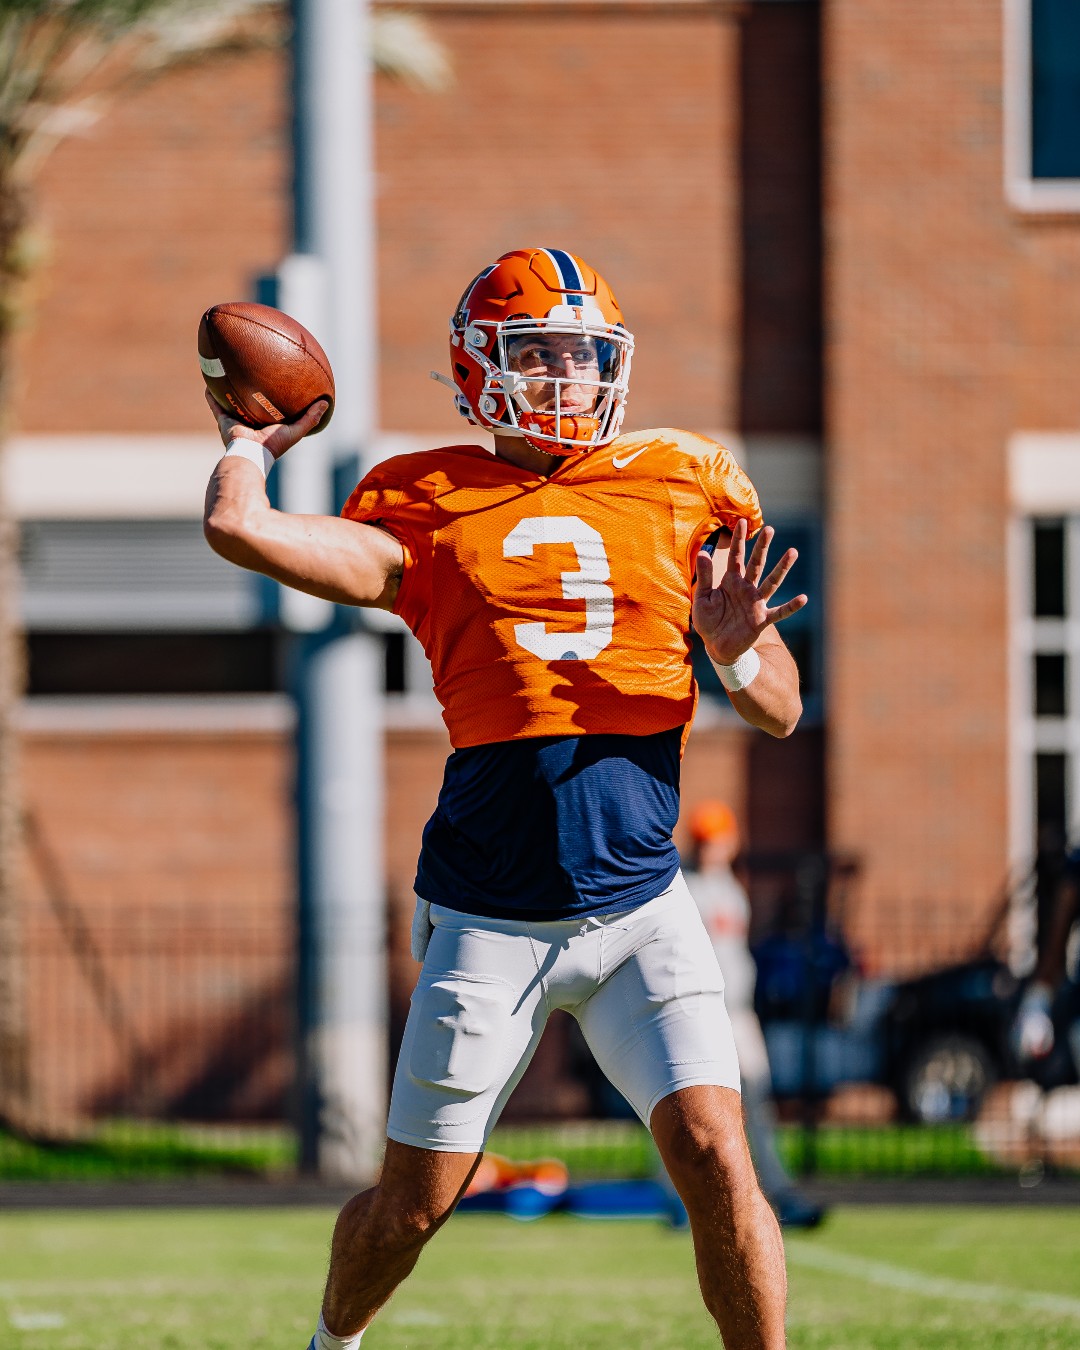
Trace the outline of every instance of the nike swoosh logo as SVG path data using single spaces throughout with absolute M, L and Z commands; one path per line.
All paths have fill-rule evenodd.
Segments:
M 617 469 L 621 469 L 626 467 L 635 459 L 644 452 L 648 447 L 646 446 L 620 459 L 618 456 L 613 456 L 612 461 L 613 466 Z

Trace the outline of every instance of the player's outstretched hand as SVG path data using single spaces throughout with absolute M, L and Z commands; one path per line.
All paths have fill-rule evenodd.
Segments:
M 769 601 L 779 589 L 798 556 L 794 548 L 788 549 L 769 574 L 762 579 L 774 530 L 766 525 L 759 534 L 749 557 L 745 558 L 747 522 L 740 518 L 732 535 L 724 571 L 716 579 L 717 559 L 702 550 L 697 557 L 695 594 L 692 613 L 693 624 L 713 661 L 719 664 L 731 665 L 754 644 L 766 628 L 792 615 L 807 604 L 807 596 L 802 593 L 782 605 L 770 608 Z
M 226 414 L 208 391 L 204 391 L 207 403 L 216 420 L 222 440 L 226 446 L 236 439 L 250 440 L 266 448 L 277 459 L 306 435 L 319 423 L 328 406 L 324 400 L 317 401 L 293 422 L 276 424 L 263 428 L 252 427 Z

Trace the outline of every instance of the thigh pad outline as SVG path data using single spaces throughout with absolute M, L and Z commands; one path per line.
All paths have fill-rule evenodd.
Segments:
M 683 1005 L 698 997 L 722 994 L 725 987 L 724 978 L 711 946 L 706 939 L 698 942 L 696 933 L 677 930 L 657 932 L 633 953 L 632 960 L 636 968 L 644 996 L 650 1004 L 658 1006 L 671 1003 Z
M 416 992 L 420 1025 L 412 1047 L 408 1071 L 417 1081 L 433 1085 L 464 1099 L 485 1092 L 494 1082 L 502 1066 L 513 1007 L 514 990 L 508 983 L 457 973 L 433 973 Z

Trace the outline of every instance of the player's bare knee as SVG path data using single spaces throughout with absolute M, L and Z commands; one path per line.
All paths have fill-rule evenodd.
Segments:
M 397 1209 L 390 1207 L 382 1211 L 372 1213 L 372 1222 L 369 1228 L 369 1241 L 374 1251 L 390 1257 L 419 1251 L 434 1234 L 447 1216 L 444 1212 L 439 1212 L 435 1207 L 417 1206 Z
M 757 1187 L 756 1174 L 741 1130 L 735 1132 L 720 1121 L 700 1118 L 682 1122 L 666 1134 L 662 1148 L 664 1159 L 673 1178 L 682 1191 L 688 1189 L 697 1194 L 729 1195 L 734 1199 Z
M 668 1142 L 666 1150 L 672 1165 L 683 1171 L 706 1174 L 738 1174 L 744 1165 L 745 1147 L 741 1141 L 718 1129 L 704 1124 L 694 1124 L 673 1133 Z

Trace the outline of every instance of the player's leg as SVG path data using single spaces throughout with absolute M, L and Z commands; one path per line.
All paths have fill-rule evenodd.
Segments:
M 330 1264 L 322 1309 L 323 1323 L 333 1336 L 344 1339 L 363 1329 L 413 1268 L 424 1245 L 448 1218 L 475 1170 L 480 1154 L 441 1152 L 402 1144 L 390 1139 L 377 1185 L 349 1200 L 340 1212 L 333 1235 Z
M 650 1123 L 660 1154 L 687 1210 L 693 1237 L 699 1283 L 705 1304 L 716 1321 L 727 1350 L 780 1350 L 785 1344 L 786 1273 L 783 1246 L 777 1221 L 759 1186 L 744 1135 L 739 1093 L 727 1087 L 698 1085 L 677 1090 L 656 1104 Z
M 389 1113 L 387 1153 L 378 1184 L 344 1206 L 335 1229 L 323 1315 L 324 1325 L 334 1337 L 347 1338 L 363 1328 L 414 1266 L 422 1248 L 447 1219 L 467 1185 L 492 1127 L 535 1050 L 547 1018 L 539 960 L 525 925 L 475 917 L 432 906 L 432 936 L 414 993 L 397 1063 Z
M 723 978 L 698 912 L 679 876 L 668 893 L 634 911 L 605 923 L 601 984 L 574 1012 L 601 1068 L 653 1130 L 662 1157 L 689 1213 L 704 1301 L 716 1319 L 728 1350 L 776 1350 L 784 1345 L 783 1323 L 786 1292 L 783 1251 L 776 1221 L 758 1186 L 742 1123 L 737 1055 L 723 996 Z

